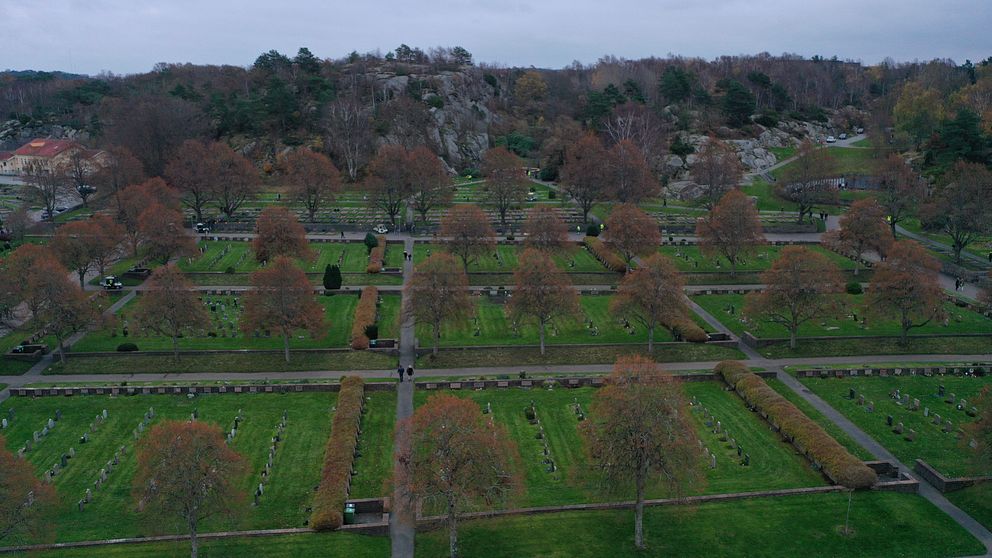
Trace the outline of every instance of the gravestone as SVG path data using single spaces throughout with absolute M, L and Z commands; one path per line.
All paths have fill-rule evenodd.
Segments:
M 950 393 L 945 400 L 945 402 L 950 404 L 954 404 L 956 400 L 956 397 L 954 393 Z
M 914 411 L 916 411 L 920 409 L 920 407 L 921 403 L 919 399 L 914 398 L 911 405 L 910 409 Z
M 874 402 L 872 401 L 870 402 L 869 402 L 866 408 L 866 412 L 871 413 L 873 413 L 875 409 Z
M 749 454 L 745 453 L 744 455 L 743 464 L 745 466 L 749 466 L 750 464 L 750 458 Z
M 50 418 L 49 418 L 47 422 L 47 426 L 48 430 L 50 430 L 54 429 L 55 425 L 55 423 L 54 419 Z
M 857 403 L 860 407 L 861 406 L 865 404 L 865 397 L 862 393 L 858 396 Z
M 945 386 L 941 384 L 941 385 L 938 386 L 938 395 L 939 397 L 943 397 L 945 394 Z
M 38 431 L 34 431 L 33 434 L 33 440 L 34 442 L 38 442 L 40 439 L 40 434 Z
M 714 453 L 711 457 L 710 467 L 711 469 L 715 469 L 716 467 L 716 457 Z
M 891 427 L 892 425 L 893 427 L 893 419 L 892 415 L 887 415 L 886 422 L 887 426 Z
M 108 411 L 105 409 L 103 409 L 102 413 L 102 417 L 103 419 L 107 419 L 108 417 Z
M 85 492 L 84 502 L 88 503 L 91 501 L 92 497 L 92 493 L 91 489 L 87 488 Z
M 935 413 L 933 417 L 932 423 L 936 425 L 940 425 L 942 421 L 941 417 L 940 415 Z
M 62 415 L 62 413 L 60 409 L 56 409 L 55 414 L 55 420 L 58 421 L 61 419 Z
M 904 430 L 904 426 L 902 422 L 898 422 L 893 431 L 897 434 L 902 434 Z
M 2 418 L 4 419 L 0 420 L 0 427 L 2 427 L 2 429 L 6 429 L 8 426 L 8 421 L 6 418 Z
M 910 442 L 911 442 L 915 441 L 917 434 L 917 432 L 913 429 L 909 429 L 906 434 L 904 439 Z
M 925 417 L 929 417 L 930 413 L 929 412 L 929 407 L 925 407 L 924 410 L 923 416 Z
M 856 398 L 857 393 L 855 389 L 853 388 L 849 388 L 849 393 L 848 398 L 852 400 Z
M 942 429 L 944 433 L 949 433 L 953 430 L 953 426 L 950 420 L 948 418 L 944 423 L 943 429 Z
M 960 399 L 957 406 L 957 410 L 963 410 L 967 408 L 967 403 L 966 399 L 962 398 L 963 399 Z
M 75 457 L 75 451 L 73 447 L 70 447 L 69 450 L 69 455 L 70 459 Z

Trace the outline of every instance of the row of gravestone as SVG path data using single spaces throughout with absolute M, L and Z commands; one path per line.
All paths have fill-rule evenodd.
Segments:
M 13 407 L 9 407 L 7 411 L 7 416 L 0 419 L 0 430 L 5 430 L 11 425 L 16 414 Z
M 542 452 L 542 463 L 547 473 L 554 474 L 554 479 L 559 480 L 557 465 L 552 454 L 539 417 L 537 413 L 535 402 L 531 400 L 530 405 L 524 410 L 525 416 L 531 425 L 537 426 L 537 431 L 534 436 L 543 443 Z M 493 417 L 490 417 L 491 422 Z
M 253 505 L 258 507 L 260 499 L 264 493 L 264 486 L 270 478 L 272 469 L 274 465 L 274 459 L 284 434 L 287 422 L 288 415 L 288 411 L 284 410 L 281 420 L 276 427 L 274 435 L 271 438 L 271 444 L 268 451 L 267 460 L 260 474 L 260 481 L 254 493 Z
M 728 443 L 731 450 L 736 450 L 738 463 L 742 466 L 750 466 L 750 455 L 746 452 L 741 444 L 724 428 L 722 424 L 705 406 L 701 405 L 696 396 L 693 396 L 689 402 L 692 409 L 700 409 L 706 426 L 715 435 L 716 435 L 721 443 Z M 715 452 L 711 451 L 707 445 L 700 438 L 699 443 L 704 455 L 709 459 L 709 465 L 711 469 L 715 469 L 717 464 L 717 457 Z
M 48 418 L 40 431 L 34 431 L 31 438 L 27 440 L 23 446 L 19 449 L 17 454 L 20 458 L 24 458 L 26 453 L 31 451 L 37 447 L 48 435 L 55 427 L 62 415 L 61 410 L 56 410 L 55 418 Z M 12 409 L 7 413 L 11 420 L 14 415 Z M 6 422 L 7 418 L 2 420 Z
M 94 491 L 99 490 L 108 480 L 109 475 L 119 466 L 121 461 L 127 454 L 127 445 L 121 445 L 114 453 L 112 457 L 100 468 L 97 474 L 97 478 L 93 482 L 93 487 L 86 489 L 83 496 L 77 503 L 77 509 L 81 512 L 85 510 L 86 506 L 93 501 L 93 495 Z M 89 429 L 80 439 L 80 443 L 89 443 L 89 434 L 95 431 L 96 428 L 110 417 L 105 409 L 102 414 L 98 415 L 96 421 L 90 425 Z M 135 430 L 135 439 L 137 439 L 137 432 L 144 430 L 145 426 L 154 416 L 154 410 L 150 407 Z

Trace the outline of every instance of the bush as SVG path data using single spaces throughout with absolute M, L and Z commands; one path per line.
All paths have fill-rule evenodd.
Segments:
M 364 335 L 370 340 L 374 340 L 378 339 L 378 328 L 377 324 L 369 324 L 364 329 Z
M 378 245 L 378 238 L 370 232 L 366 234 L 363 242 L 367 248 L 367 253 L 371 254 L 372 250 Z
M 584 242 L 587 247 L 594 256 L 606 267 L 612 271 L 619 272 L 626 272 L 626 264 L 618 254 L 608 247 L 600 239 L 586 235 Z
M 778 124 L 778 120 L 777 116 L 769 113 L 765 113 L 760 115 L 754 119 L 754 122 L 761 125 L 769 128 L 774 127 Z
M 383 265 L 384 255 L 386 248 L 386 241 L 385 236 L 374 237 L 377 243 L 371 250 L 370 255 L 370 259 L 366 269 L 367 273 L 373 274 L 381 272 Z
M 331 434 L 326 445 L 321 481 L 314 497 L 310 526 L 317 531 L 336 529 L 343 524 L 343 514 L 345 502 L 348 496 L 354 457 L 357 446 L 364 401 L 364 388 L 362 378 L 350 376 L 342 379 L 337 406 L 333 417 Z
M 691 144 L 685 142 L 677 135 L 675 139 L 672 143 L 670 149 L 671 153 L 683 158 L 690 154 L 694 153 L 695 149 Z
M 549 190 L 548 195 L 548 199 L 551 200 L 556 199 L 557 195 L 557 192 L 554 190 Z
M 436 95 L 430 95 L 426 100 L 426 104 L 431 107 L 438 109 L 442 109 L 444 105 L 444 100 L 440 96 Z
M 791 403 L 766 384 L 760 377 L 752 373 L 741 362 L 725 361 L 718 364 L 715 369 L 737 392 L 748 404 L 767 416 L 768 421 L 779 428 L 783 436 L 789 439 L 815 463 L 820 465 L 825 473 L 836 483 L 851 489 L 868 488 L 877 483 L 877 476 L 875 472 L 850 453 L 824 430 Z
M 337 290 L 341 288 L 343 282 L 340 268 L 336 265 L 328 264 L 325 268 L 322 282 L 325 290 Z
M 558 180 L 559 174 L 559 167 L 549 165 L 541 168 L 539 175 L 540 180 L 548 182 L 553 182 Z
M 600 229 L 598 225 L 594 224 L 587 225 L 586 235 L 592 237 L 598 237 L 600 233 Z
M 118 345 L 116 349 L 117 352 L 134 352 L 140 350 L 136 344 L 130 342 L 126 342 Z
M 848 294 L 858 295 L 863 293 L 863 288 L 860 282 L 854 281 L 850 281 L 852 282 L 848 282 L 845 289 Z
M 376 287 L 372 286 L 366 286 L 362 291 L 358 305 L 356 307 L 352 331 L 351 344 L 351 348 L 357 350 L 363 350 L 369 347 L 370 338 L 366 333 L 367 327 L 374 325 L 376 321 L 376 305 L 378 298 L 378 291 Z
M 685 341 L 695 343 L 705 343 L 709 338 L 707 333 L 693 321 L 687 318 L 684 318 L 668 325 L 669 329 L 678 334 Z
M 233 266 L 229 266 L 225 268 L 224 273 L 227 274 L 234 274 L 236 271 L 234 267 Z

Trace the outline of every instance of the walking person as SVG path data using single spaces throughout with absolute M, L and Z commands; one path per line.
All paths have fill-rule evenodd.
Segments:
M 404 370 L 402 366 L 398 366 L 397 371 L 398 376 L 399 378 L 399 382 L 402 383 L 403 382 Z
M 407 367 L 406 372 L 407 376 L 408 376 L 410 381 L 413 381 L 414 369 L 412 365 L 411 365 Z

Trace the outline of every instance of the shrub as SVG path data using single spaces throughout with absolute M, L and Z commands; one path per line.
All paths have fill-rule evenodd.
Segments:
M 549 190 L 548 195 L 548 199 L 551 200 L 556 199 L 557 195 L 557 192 L 554 190 Z
M 369 347 L 370 338 L 366 333 L 367 327 L 375 324 L 376 320 L 376 305 L 378 298 L 378 291 L 376 287 L 372 286 L 367 286 L 362 290 L 359 302 L 356 307 L 352 331 L 351 344 L 351 348 L 357 350 L 363 350 Z
M 598 237 L 600 233 L 600 227 L 595 224 L 588 225 L 586 230 L 587 236 L 594 237 Z
M 851 489 L 868 488 L 877 483 L 877 476 L 875 472 L 850 453 L 824 430 L 791 403 L 766 384 L 760 377 L 752 373 L 741 362 L 725 361 L 718 364 L 715 369 L 737 392 L 748 404 L 767 416 L 769 422 L 778 427 L 785 438 L 789 439 L 815 463 L 820 465 L 825 473 L 836 483 Z
M 134 352 L 139 350 L 136 344 L 130 342 L 126 342 L 118 345 L 116 349 L 117 352 Z
M 325 290 L 337 290 L 341 288 L 342 284 L 342 277 L 339 266 L 328 264 L 325 268 L 322 282 Z
M 385 236 L 375 237 L 376 245 L 371 249 L 369 262 L 365 272 L 372 274 L 381 272 L 386 248 L 386 241 Z
M 667 325 L 673 333 L 678 333 L 684 341 L 695 343 L 703 343 L 709 340 L 708 334 L 699 326 L 687 317 Z
M 364 390 L 362 378 L 350 376 L 342 379 L 337 406 L 332 421 L 332 430 L 326 446 L 321 481 L 314 497 L 310 526 L 318 531 L 336 529 L 342 525 L 344 506 L 349 493 L 352 467 L 359 436 L 360 424 L 364 401 Z
M 848 282 L 845 289 L 848 294 L 857 295 L 863 293 L 863 288 L 860 282 L 854 281 L 850 281 L 852 282 Z
M 691 144 L 684 142 L 680 136 L 676 136 L 675 140 L 671 143 L 670 152 L 673 154 L 683 158 L 695 152 L 694 148 Z
M 430 95 L 426 100 L 426 104 L 431 107 L 438 109 L 442 109 L 444 105 L 444 100 L 440 96 L 436 95 Z
M 364 329 L 364 334 L 368 339 L 373 340 L 378 339 L 378 328 L 377 324 L 368 324 Z
M 234 274 L 236 270 L 235 269 L 233 266 L 229 266 L 225 268 L 224 273 L 227 274 Z
M 587 247 L 594 256 L 606 267 L 612 271 L 619 272 L 626 272 L 626 265 L 622 258 L 615 252 L 609 248 L 599 239 L 591 236 L 586 236 L 584 242 Z
M 775 127 L 778 123 L 778 119 L 776 115 L 772 113 L 764 113 L 755 118 L 754 121 L 756 123 L 766 127 Z
M 366 234 L 363 242 L 367 248 L 367 253 L 371 254 L 372 249 L 378 245 L 378 238 L 370 232 Z

